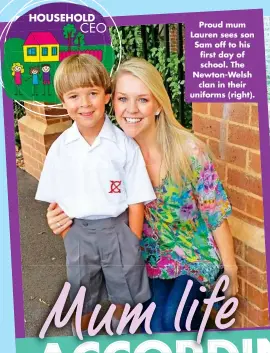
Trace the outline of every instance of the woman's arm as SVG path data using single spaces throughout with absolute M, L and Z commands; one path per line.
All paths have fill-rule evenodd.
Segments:
M 47 221 L 50 228 L 53 232 L 54 234 L 63 236 L 64 237 L 68 230 L 69 230 L 72 223 L 72 219 L 69 218 L 57 204 L 58 203 L 51 203 L 48 208 L 47 211 Z
M 218 247 L 221 257 L 224 268 L 224 274 L 228 275 L 230 279 L 230 284 L 225 294 L 227 298 L 236 295 L 238 291 L 238 285 L 237 274 L 238 268 L 235 259 L 233 240 L 229 226 L 227 220 L 224 220 L 221 225 L 214 230 L 213 231 L 214 238 Z
M 129 205 L 129 226 L 133 233 L 140 239 L 141 239 L 143 226 L 144 216 L 144 204 L 142 203 L 137 203 L 139 204 L 135 204 Z

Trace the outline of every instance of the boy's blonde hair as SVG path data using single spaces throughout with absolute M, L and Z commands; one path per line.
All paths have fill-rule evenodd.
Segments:
M 183 177 L 191 181 L 193 177 L 193 173 L 191 169 L 190 156 L 192 153 L 190 146 L 194 145 L 200 148 L 204 149 L 204 144 L 191 133 L 182 126 L 176 119 L 173 112 L 170 99 L 164 85 L 162 77 L 155 67 L 144 59 L 140 58 L 132 58 L 121 64 L 112 81 L 112 95 L 114 95 L 117 80 L 123 73 L 128 73 L 140 79 L 151 92 L 161 108 L 161 111 L 157 119 L 156 125 L 157 127 L 157 138 L 162 155 L 162 162 L 172 180 L 178 184 L 181 189 L 183 185 Z
M 96 58 L 88 54 L 76 54 L 67 57 L 61 62 L 56 71 L 54 77 L 54 87 L 57 95 L 63 103 L 63 95 L 68 92 L 74 89 L 81 87 L 91 87 L 95 86 L 102 87 L 106 94 L 111 92 L 111 82 L 109 74 L 103 64 Z

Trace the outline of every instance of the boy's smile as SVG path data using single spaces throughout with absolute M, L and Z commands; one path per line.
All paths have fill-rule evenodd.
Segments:
M 82 87 L 76 88 L 64 94 L 63 95 L 63 106 L 67 111 L 69 115 L 77 124 L 79 130 L 84 137 L 89 134 L 89 128 L 98 134 L 104 123 L 105 105 L 109 102 L 110 98 L 110 94 L 106 94 L 103 88 L 96 86 L 90 87 Z

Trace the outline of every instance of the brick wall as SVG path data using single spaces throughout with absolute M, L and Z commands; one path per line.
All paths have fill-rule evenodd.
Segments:
M 176 25 L 172 26 L 171 25 L 169 31 L 170 45 L 170 51 L 173 52 L 177 52 L 177 32 Z
M 169 30 L 170 46 L 170 51 L 173 52 L 177 52 L 177 46 L 178 48 L 177 39 L 177 24 L 173 24 L 175 25 L 171 25 Z M 185 29 L 183 25 L 182 29 L 183 47 L 184 51 L 185 45 Z
M 193 129 L 195 134 L 209 146 L 215 158 L 215 164 L 220 177 L 227 192 L 233 207 L 233 215 L 229 220 L 230 225 L 234 238 L 236 256 L 239 269 L 239 277 L 240 289 L 238 298 L 240 303 L 236 316 L 237 320 L 234 327 L 268 326 L 268 309 L 265 248 L 263 221 L 263 205 L 260 160 L 260 148 L 257 104 L 249 103 L 193 103 Z
M 71 125 L 71 121 L 69 117 L 60 117 L 58 116 L 66 114 L 66 110 L 54 108 L 35 106 L 25 101 L 26 115 L 20 119 L 19 118 L 18 124 L 24 161 L 26 171 L 37 179 L 39 179 L 43 166 L 46 155 L 51 145 L 60 134 Z M 46 116 L 46 114 L 52 116 L 50 117 Z M 45 115 L 38 115 L 43 114 Z

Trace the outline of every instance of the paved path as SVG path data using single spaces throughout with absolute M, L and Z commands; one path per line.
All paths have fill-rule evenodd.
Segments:
M 35 201 L 34 197 L 37 187 L 37 180 L 21 169 L 17 168 L 19 204 L 22 261 L 23 277 L 26 336 L 37 336 L 50 310 L 47 304 L 54 305 L 66 279 L 65 252 L 62 240 L 59 236 L 55 236 L 48 227 L 46 221 L 46 212 L 47 204 Z M 48 330 L 47 336 L 71 335 L 71 329 L 69 323 L 66 327 L 59 329 L 53 327 Z

